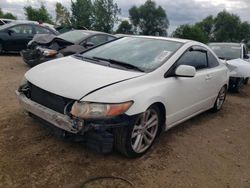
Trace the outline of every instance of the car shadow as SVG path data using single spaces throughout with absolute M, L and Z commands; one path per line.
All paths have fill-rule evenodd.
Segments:
M 0 56 L 8 56 L 6 57 L 15 56 L 20 56 L 20 53 L 18 52 L 7 52 L 9 53 L 4 53 L 0 54 Z

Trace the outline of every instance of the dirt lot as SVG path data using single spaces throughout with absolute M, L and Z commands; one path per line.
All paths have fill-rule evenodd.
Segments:
M 177 127 L 162 135 L 157 141 L 151 151 L 143 157 L 138 159 L 127 159 L 115 152 L 108 155 L 101 155 L 87 149 L 83 144 L 64 140 L 53 135 L 39 123 L 24 114 L 16 100 L 14 92 L 28 67 L 24 64 L 19 56 L 12 56 L 0 56 L 0 187 L 81 187 L 81 183 L 87 179 L 93 177 L 106 175 L 119 176 L 127 179 L 134 183 L 136 187 L 157 187 L 161 188 L 182 187 L 241 188 L 250 188 L 250 85 L 240 94 L 229 94 L 223 110 L 216 114 L 207 112 Z M 89 187 L 129 187 L 126 183 L 116 180 L 103 180 L 88 184 Z

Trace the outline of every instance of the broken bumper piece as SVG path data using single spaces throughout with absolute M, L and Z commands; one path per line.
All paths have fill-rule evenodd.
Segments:
M 79 121 L 71 119 L 69 116 L 62 114 L 50 109 L 31 100 L 24 95 L 24 94 L 17 91 L 16 90 L 16 94 L 19 101 L 22 107 L 27 111 L 50 123 L 59 128 L 74 134 L 80 133 L 83 128 L 84 124 L 83 121 Z

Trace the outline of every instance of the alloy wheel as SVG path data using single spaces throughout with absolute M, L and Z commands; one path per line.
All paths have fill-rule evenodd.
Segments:
M 147 111 L 143 113 L 143 115 L 139 117 L 134 126 L 131 136 L 131 141 L 132 149 L 137 153 L 141 153 L 148 149 L 152 144 L 157 134 L 159 122 L 159 118 L 157 112 L 153 109 L 148 109 Z
M 217 109 L 221 109 L 222 106 L 225 100 L 226 96 L 226 89 L 224 86 L 220 91 L 216 102 L 217 108 Z

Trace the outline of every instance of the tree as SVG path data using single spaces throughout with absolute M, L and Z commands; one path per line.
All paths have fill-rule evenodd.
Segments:
M 123 20 L 125 21 L 122 21 L 118 27 L 117 31 L 116 32 L 116 33 L 125 34 L 132 34 L 133 33 L 132 30 L 132 24 L 130 24 L 127 20 Z
M 25 14 L 28 20 L 36 21 L 41 22 L 39 21 L 52 24 L 53 23 L 51 15 L 49 14 L 45 6 L 43 5 L 45 4 L 41 4 L 41 7 L 38 9 L 34 8 L 31 6 L 24 7 Z
M 139 7 L 133 6 L 129 11 L 130 19 L 133 25 L 140 34 L 147 35 L 155 35 L 166 36 L 167 34 L 167 30 L 169 26 L 169 22 L 165 10 L 160 6 L 156 7 L 156 3 L 155 2 L 151 0 L 147 0 L 144 4 Z
M 234 14 L 231 14 L 224 10 L 225 11 L 220 12 L 215 19 L 214 31 L 215 39 L 216 41 L 221 42 L 235 42 L 239 41 L 239 33 L 241 22 L 240 17 Z
M 17 16 L 15 16 L 11 13 L 7 12 L 8 13 L 3 13 L 0 7 L 0 18 L 11 19 L 12 19 L 16 20 L 17 18 Z
M 72 0 L 71 3 L 71 8 L 72 14 L 71 21 L 74 27 L 79 28 L 85 27 L 89 29 L 91 28 L 92 7 L 92 3 L 91 0 L 76 0 L 75 2 Z
M 239 34 L 239 40 L 241 43 L 241 41 L 246 39 L 250 39 L 250 24 L 248 22 L 244 22 L 240 24 L 239 31 L 238 36 Z
M 199 22 L 196 24 L 204 33 L 207 39 L 207 41 L 211 41 L 214 40 L 214 34 L 213 36 L 214 28 L 214 20 L 213 16 L 209 16 L 207 17 L 200 22 Z
M 0 9 L 0 18 L 2 18 L 4 14 L 2 11 L 1 7 Z
M 191 25 L 185 24 L 187 25 L 182 25 L 177 28 L 173 33 L 173 37 L 187 39 L 198 41 L 203 43 L 207 43 L 208 41 L 206 36 L 203 31 L 199 26 L 195 25 Z
M 70 25 L 70 14 L 66 7 L 64 7 L 61 3 L 57 2 L 56 5 L 56 10 L 55 8 L 56 16 L 56 24 L 67 26 Z
M 118 14 L 120 14 L 120 10 L 118 7 L 117 3 L 114 3 L 113 0 L 95 0 L 93 6 L 93 23 L 92 28 L 96 30 L 105 32 L 110 33 L 112 32 L 114 25 L 118 20 Z

